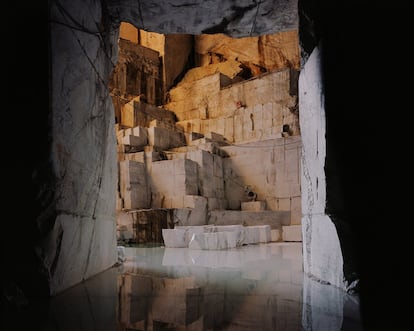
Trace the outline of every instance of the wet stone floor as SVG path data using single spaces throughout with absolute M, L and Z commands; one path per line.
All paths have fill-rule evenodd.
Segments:
M 224 330 L 262 330 L 295 331 L 303 330 L 332 331 L 362 330 L 360 323 L 358 298 L 333 287 L 315 282 L 303 274 L 301 243 L 270 243 L 266 244 L 243 246 L 236 249 L 212 251 L 157 247 L 126 248 L 127 259 L 124 264 L 110 269 L 52 298 L 49 306 L 48 317 L 43 329 L 65 331 L 89 330 L 106 331 L 155 330 L 187 330 L 191 331 Z

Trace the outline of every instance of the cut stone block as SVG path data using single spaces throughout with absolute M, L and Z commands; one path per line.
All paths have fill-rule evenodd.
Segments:
M 262 226 L 257 226 L 259 229 L 259 242 L 262 243 L 266 243 L 271 241 L 271 230 L 270 225 L 264 225 Z
M 142 163 L 146 162 L 145 161 L 144 152 L 136 152 L 132 153 L 127 153 L 125 154 L 125 158 L 126 160 L 130 160 Z
M 223 160 L 221 156 L 214 154 L 213 155 L 213 175 L 214 177 L 220 179 L 222 182 L 223 178 L 222 180 L 224 174 L 223 169 Z
M 260 233 L 258 227 L 254 226 L 247 226 L 244 228 L 245 238 L 243 244 L 249 245 L 250 244 L 255 244 L 259 243 L 260 239 Z
M 184 229 L 162 229 L 162 234 L 165 246 L 166 247 L 182 248 L 187 247 L 186 236 L 186 230 Z
M 244 244 L 245 236 L 245 229 L 246 228 L 241 225 L 225 225 L 221 226 L 216 226 L 212 227 L 213 231 L 222 232 L 234 232 L 236 235 L 236 246 L 241 246 Z
M 119 194 L 117 194 L 116 199 L 116 211 L 121 211 L 123 207 L 123 201 L 121 197 L 120 198 Z
M 291 225 L 300 225 L 301 223 L 302 214 L 301 209 L 301 197 L 295 197 L 291 199 Z
M 122 138 L 122 144 L 124 145 L 136 147 L 140 147 L 141 150 L 144 150 L 144 145 L 145 147 L 148 143 L 147 137 L 143 137 L 131 135 L 127 135 L 123 137 Z
M 152 127 L 148 128 L 148 139 L 149 145 L 150 145 L 157 149 L 163 150 L 167 150 L 169 147 L 169 130 L 163 128 L 155 127 Z
M 237 232 L 211 232 L 209 233 L 204 233 L 194 234 L 189 244 L 190 249 L 215 250 L 224 249 L 235 248 L 237 244 Z
M 148 139 L 148 132 L 147 128 L 139 126 L 135 126 L 137 127 L 132 128 L 132 135 L 137 136 Z
M 271 230 L 269 225 L 264 225 L 260 226 L 248 226 L 244 227 L 245 233 L 245 239 L 244 244 L 248 244 L 265 243 L 270 242 L 271 238 Z
M 301 242 L 302 240 L 302 226 L 300 225 L 292 225 L 288 226 L 283 226 L 282 229 L 282 235 L 283 241 L 288 241 Z
M 228 204 L 227 201 L 228 200 L 208 197 L 207 199 L 208 203 L 208 210 L 223 210 L 227 209 Z
M 212 141 L 217 142 L 225 142 L 225 140 L 224 136 L 218 133 L 214 132 L 207 132 L 204 136 Z
M 283 211 L 283 210 L 287 211 L 291 210 L 291 199 L 289 198 L 281 198 L 277 199 L 278 206 L 278 210 Z
M 196 195 L 188 195 L 184 196 L 184 208 L 203 209 L 207 208 L 207 200 L 205 197 Z
M 281 238 L 281 233 L 280 229 L 271 229 L 271 240 L 272 242 L 276 242 L 280 240 Z
M 187 246 L 188 246 L 194 234 L 197 234 L 207 232 L 212 232 L 213 228 L 213 226 L 206 225 L 203 225 L 199 226 L 175 226 L 174 230 L 175 229 L 181 229 L 185 230 L 186 234 L 185 233 L 185 238 Z
M 204 137 L 203 138 L 195 139 L 191 141 L 191 146 L 198 146 L 202 144 L 205 144 L 211 142 L 211 139 Z
M 208 224 L 221 225 L 235 225 L 239 224 L 242 225 L 243 223 L 241 211 L 227 210 L 214 210 L 210 212 L 209 217 Z
M 167 129 L 160 127 L 154 127 L 156 126 L 148 128 L 148 141 L 150 145 L 159 150 L 166 150 L 177 147 L 184 146 L 186 145 L 186 141 L 185 136 L 183 132 L 175 131 Z
M 144 164 L 134 161 L 127 160 L 119 162 L 120 168 L 120 189 L 121 197 L 124 203 L 123 206 L 126 209 L 133 209 L 148 208 L 149 201 L 148 197 L 147 186 L 147 178 Z
M 241 205 L 241 210 L 244 211 L 262 211 L 266 209 L 266 202 L 264 201 L 252 201 L 250 202 L 242 202 Z
M 203 138 L 204 136 L 203 134 L 196 132 L 188 132 L 184 135 L 186 135 L 186 140 L 188 145 L 190 145 L 192 141 Z M 185 131 L 185 128 L 184 129 Z
M 133 219 L 134 225 L 133 223 L 134 241 L 137 243 L 163 243 L 162 229 L 168 228 L 169 219 L 170 215 L 166 209 L 146 209 L 144 210 L 134 210 L 129 212 Z
M 275 229 L 280 228 L 281 225 L 290 225 L 290 211 L 262 211 L 256 212 L 248 211 L 226 210 L 212 210 L 209 214 L 208 224 L 223 225 L 229 225 L 242 224 L 247 226 L 260 225 L 270 225 L 271 229 Z
M 200 191 L 200 195 L 210 198 L 216 198 L 223 199 L 224 197 L 223 165 L 222 164 L 223 162 L 221 157 L 204 150 L 198 150 L 196 151 L 191 151 L 187 153 L 187 158 L 197 163 L 199 168 L 198 177 L 198 184 Z
M 184 133 L 179 131 L 170 131 L 169 134 L 169 148 L 175 148 L 183 146 L 187 145 L 186 144 L 186 139 Z
M 176 208 L 178 209 L 173 209 L 172 213 L 173 221 L 176 226 L 194 226 L 203 225 L 207 224 L 207 209 L 201 210 L 203 209 L 180 208 Z
M 134 121 L 133 125 L 128 126 L 134 127 L 138 126 L 148 128 L 151 124 L 154 120 L 157 122 L 157 126 L 165 128 L 173 128 L 175 124 L 175 116 L 173 112 L 157 106 L 140 101 L 136 100 L 132 101 L 133 105 L 134 117 Z M 160 118 L 162 118 L 162 121 L 156 121 Z
M 191 160 L 185 159 L 177 159 L 175 160 L 169 160 L 153 162 L 151 170 L 151 180 L 152 196 L 165 196 L 165 198 L 171 198 L 180 196 L 183 197 L 186 195 L 198 195 L 198 187 L 197 164 Z
M 167 197 L 167 198 L 169 202 L 167 205 L 167 208 L 183 208 L 184 206 L 184 195 L 178 194 L 175 196 Z

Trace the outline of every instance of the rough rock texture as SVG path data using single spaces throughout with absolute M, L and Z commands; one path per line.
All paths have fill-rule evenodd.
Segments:
M 231 79 L 232 79 L 238 75 L 242 70 L 240 62 L 231 59 L 220 63 L 210 64 L 207 66 L 193 68 L 187 72 L 181 81 L 176 86 L 182 86 L 187 84 L 192 84 L 196 81 L 205 77 L 213 74 L 219 72 Z
M 140 45 L 153 49 L 159 52 L 162 59 L 163 90 L 165 94 L 182 76 L 182 75 L 191 63 L 193 48 L 193 36 L 188 34 L 181 34 L 177 33 L 165 35 L 160 33 L 150 32 L 140 29 L 138 30 Z
M 265 71 L 269 71 L 289 67 L 299 69 L 300 61 L 298 33 L 296 30 L 266 35 L 257 37 L 233 38 L 222 34 L 208 35 L 204 34 L 195 37 L 195 50 L 198 55 L 201 66 L 202 65 L 213 63 L 222 59 L 238 61 L 248 67 L 253 75 L 257 75 Z
M 128 40 L 120 38 L 118 42 L 118 60 L 116 65 L 111 74 L 111 79 L 109 83 L 109 87 L 115 109 L 116 122 L 126 125 L 122 120 L 125 107 L 135 98 L 139 98 L 151 105 L 156 105 L 161 104 L 163 99 L 162 90 L 163 86 L 160 54 L 156 51 L 142 46 Z
M 194 34 L 225 33 L 235 37 L 254 36 L 261 34 L 269 34 L 298 28 L 297 0 L 266 0 L 259 2 L 253 2 L 249 0 L 234 1 L 212 0 L 198 0 L 190 2 L 186 1 L 146 0 L 142 1 L 122 0 L 109 0 L 108 5 L 111 17 L 114 22 L 126 21 L 137 25 L 144 30 L 153 31 L 160 33 L 183 33 Z
M 343 289 L 343 261 L 341 249 L 336 229 L 329 216 L 325 214 L 326 200 L 325 174 L 324 170 L 326 146 L 324 137 L 325 132 L 324 96 L 322 86 L 320 55 L 319 48 L 315 48 L 300 74 L 299 83 L 299 102 L 303 152 L 302 153 L 302 217 L 304 272 L 320 281 L 329 283 Z
M 113 66 L 117 33 L 99 34 L 96 22 L 108 28 L 108 22 L 103 9 L 98 1 L 64 1 L 51 4 L 51 20 L 63 23 L 53 25 L 51 32 L 51 84 L 50 88 L 52 116 L 51 128 L 53 173 L 55 177 L 53 207 L 56 214 L 47 218 L 46 210 L 38 218 L 39 227 L 50 227 L 38 250 L 50 288 L 50 293 L 55 294 L 111 266 L 116 262 L 115 189 L 117 174 L 113 107 L 108 91 L 108 78 Z M 69 18 L 71 14 L 82 25 L 82 29 L 69 28 L 66 24 L 73 25 Z

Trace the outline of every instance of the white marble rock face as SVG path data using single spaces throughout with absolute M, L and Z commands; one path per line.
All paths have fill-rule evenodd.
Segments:
M 184 230 L 185 232 L 185 241 L 188 248 L 188 246 L 194 234 L 197 234 L 207 232 L 210 230 L 208 229 L 213 227 L 207 225 L 205 226 L 175 226 L 175 228 L 173 229 Z
M 289 226 L 282 226 L 282 235 L 283 241 L 301 242 L 302 240 L 302 230 L 301 225 L 293 225 Z
M 162 229 L 162 234 L 164 241 L 165 247 L 178 248 L 188 247 L 186 240 L 187 231 L 184 229 Z
M 236 237 L 236 246 L 241 246 L 244 244 L 245 236 L 245 231 L 243 226 L 241 225 L 224 225 L 222 226 L 214 226 L 215 231 L 224 232 L 234 232 Z
M 237 244 L 237 234 L 234 232 L 212 232 L 208 233 L 202 233 L 194 234 L 189 244 L 189 249 L 213 250 L 219 250 L 224 249 L 235 248 Z
M 255 226 L 249 226 L 244 228 L 245 235 L 244 244 L 254 244 L 258 243 L 260 239 L 260 235 L 259 228 L 258 228 Z
M 321 67 L 321 57 L 319 47 L 315 47 L 300 73 L 299 80 L 299 95 L 300 123 L 303 147 L 301 168 L 302 198 L 302 230 L 303 250 L 304 272 L 315 278 L 334 285 L 340 288 L 344 288 L 343 277 L 343 258 L 339 240 L 335 226 L 329 216 L 325 214 L 326 196 L 325 171 L 324 171 L 326 147 L 325 142 L 325 121 L 324 98 Z

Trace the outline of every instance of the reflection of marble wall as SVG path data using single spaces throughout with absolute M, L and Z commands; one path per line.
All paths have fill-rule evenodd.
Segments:
M 117 325 L 116 310 L 118 298 L 117 277 L 117 269 L 110 269 L 74 287 L 55 296 L 50 300 L 48 320 L 41 330 L 77 331 L 87 330 L 113 331 L 117 329 Z
M 332 286 L 326 285 L 311 279 L 308 277 L 304 277 L 303 290 L 303 304 L 302 319 L 305 330 L 319 330 L 340 331 L 342 326 L 343 319 L 344 291 Z
M 301 330 L 302 285 L 303 271 L 302 272 L 301 244 L 284 244 L 282 245 L 260 245 L 224 251 L 196 251 L 179 248 L 168 248 L 158 251 L 162 257 L 162 264 L 152 264 L 149 275 L 125 274 L 125 272 L 141 272 L 135 268 L 129 268 L 128 262 L 135 258 L 130 255 L 133 249 L 127 249 L 128 259 L 124 266 L 124 274 L 119 276 L 120 294 L 119 311 L 123 328 L 141 327 L 145 324 L 160 328 L 170 323 L 177 327 L 185 327 L 189 330 L 207 330 L 227 326 L 226 330 L 238 330 L 241 326 L 249 330 L 257 330 L 259 322 L 260 330 Z M 139 249 L 141 256 L 149 256 L 150 249 Z M 132 314 L 137 309 L 141 310 L 139 314 L 140 320 L 131 318 L 139 313 Z M 135 283 L 137 288 L 133 289 Z

